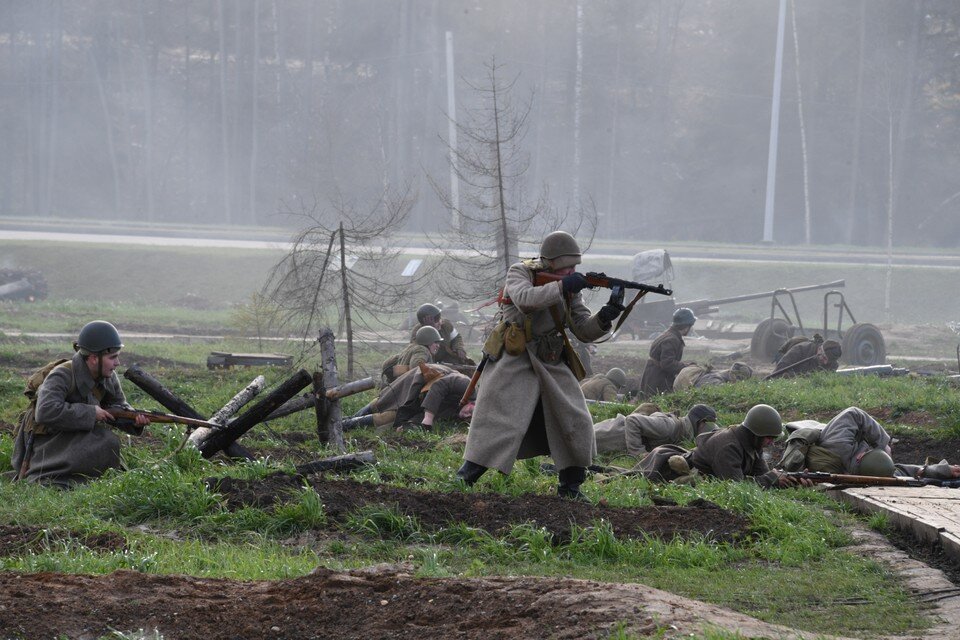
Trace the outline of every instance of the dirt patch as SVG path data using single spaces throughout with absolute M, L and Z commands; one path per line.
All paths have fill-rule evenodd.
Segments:
M 938 462 L 942 459 L 946 459 L 951 463 L 960 464 L 960 438 L 935 438 L 922 436 L 902 435 L 895 435 L 897 442 L 891 446 L 894 460 L 901 463 L 923 464 L 927 458 L 932 458 L 931 462 Z
M 602 519 L 610 523 L 618 538 L 650 536 L 668 540 L 678 537 L 703 536 L 716 541 L 733 541 L 750 535 L 749 521 L 745 517 L 705 501 L 699 501 L 683 507 L 671 505 L 629 508 L 622 508 L 563 500 L 555 496 L 529 495 L 514 497 L 499 494 L 462 492 L 445 493 L 421 491 L 345 480 L 328 480 L 320 476 L 304 476 L 276 473 L 259 480 L 241 480 L 230 478 L 208 478 L 208 486 L 222 495 L 228 508 L 237 509 L 246 506 L 265 508 L 284 502 L 307 481 L 318 494 L 331 521 L 342 522 L 351 513 L 365 506 L 395 509 L 398 513 L 415 518 L 424 530 L 433 532 L 460 522 L 496 534 L 504 533 L 517 524 L 529 523 L 548 530 L 557 541 L 569 540 L 572 525 L 588 526 Z
M 126 570 L 103 576 L 0 573 L 0 626 L 7 635 L 30 639 L 56 637 L 91 638 L 112 632 L 145 631 L 180 640 L 216 640 L 228 638 L 337 638 L 341 640 L 411 638 L 434 640 L 456 638 L 469 640 L 606 638 L 613 626 L 623 624 L 630 635 L 669 638 L 701 636 L 707 627 L 736 629 L 747 637 L 815 637 L 770 624 L 713 605 L 685 599 L 641 585 L 608 584 L 558 578 L 417 578 L 395 570 L 336 572 L 318 568 L 312 575 L 281 581 L 243 581 L 143 574 Z
M 86 534 L 59 529 L 48 529 L 32 526 L 0 525 L 0 556 L 6 557 L 21 555 L 28 553 L 39 553 L 60 547 L 73 546 L 81 546 L 96 552 L 110 552 L 125 549 L 124 537 L 116 533 Z

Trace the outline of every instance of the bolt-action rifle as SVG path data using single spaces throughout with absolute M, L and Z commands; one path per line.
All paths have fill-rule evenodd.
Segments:
M 212 429 L 221 429 L 222 425 L 204 420 L 147 410 L 137 409 L 130 410 L 117 407 L 110 407 L 105 409 L 114 419 L 114 425 L 123 430 L 134 435 L 141 435 L 143 428 L 133 423 L 139 414 L 145 416 L 152 422 L 163 423 L 175 423 L 187 425 L 191 427 L 204 427 Z
M 802 471 L 800 472 L 783 472 L 786 476 L 799 479 L 805 479 L 815 483 L 827 483 L 848 486 L 884 486 L 907 487 L 925 487 L 929 486 L 949 488 L 960 488 L 960 479 L 913 478 L 904 476 L 884 477 L 842 474 L 836 474 L 821 472 Z

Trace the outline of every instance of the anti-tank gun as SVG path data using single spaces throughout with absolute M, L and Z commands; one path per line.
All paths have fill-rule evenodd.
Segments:
M 722 306 L 766 298 L 770 299 L 770 314 L 750 332 L 736 332 L 729 328 L 711 329 L 700 323 L 694 328 L 697 334 L 710 337 L 751 338 L 751 357 L 769 363 L 786 341 L 797 336 L 811 337 L 817 332 L 825 339 L 840 340 L 843 353 L 842 360 L 848 364 L 867 366 L 884 364 L 886 355 L 885 344 L 878 327 L 868 323 L 857 323 L 839 288 L 846 286 L 844 279 L 830 282 L 720 298 L 678 301 L 674 298 L 642 301 L 623 328 L 637 338 L 655 335 L 670 325 L 674 311 L 681 307 L 690 308 L 699 319 L 717 314 Z M 633 279 L 641 280 L 663 279 L 669 285 L 673 278 L 673 267 L 665 250 L 653 250 L 634 255 Z M 829 290 L 823 295 L 822 326 L 814 328 L 804 326 L 794 294 L 823 289 Z M 846 318 L 850 322 L 844 327 Z

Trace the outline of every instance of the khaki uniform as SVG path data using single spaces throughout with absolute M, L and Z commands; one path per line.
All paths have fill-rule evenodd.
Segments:
M 509 474 L 516 459 L 544 455 L 552 456 L 558 469 L 590 466 L 595 449 L 592 420 L 578 382 L 562 354 L 562 342 L 549 308 L 553 305 L 559 309 L 564 323 L 583 341 L 593 341 L 607 333 L 584 304 L 580 293 L 566 299 L 559 281 L 540 286 L 532 285 L 537 263 L 521 262 L 510 266 L 503 293 L 511 300 L 502 304 L 500 314 L 502 320 L 524 326 L 525 318 L 529 318 L 531 339 L 517 356 L 504 350 L 496 360 L 490 358 L 481 375 L 477 402 L 468 435 L 464 458 L 473 463 Z
M 582 381 L 580 385 L 582 391 L 585 399 L 601 401 L 616 401 L 618 393 L 618 387 L 603 374 L 597 374 Z
M 50 372 L 38 390 L 35 419 L 42 427 L 43 433 L 37 432 L 34 438 L 33 451 L 24 480 L 66 487 L 98 477 L 108 469 L 121 467 L 119 439 L 109 426 L 96 420 L 96 406 L 129 408 L 115 372 L 98 386 L 91 375 L 82 355 L 76 352 L 68 367 L 61 365 Z M 15 440 L 12 461 L 14 470 L 20 470 L 26 447 L 26 434 L 21 432 Z
M 475 364 L 466 353 L 463 338 L 449 319 L 441 318 L 441 325 L 438 330 L 442 338 L 441 345 L 434 357 L 434 362 L 470 365 Z M 415 340 L 417 331 L 425 325 L 417 323 L 413 328 L 410 340 L 412 344 Z
M 385 360 L 382 366 L 381 375 L 381 388 L 385 387 L 397 379 L 401 375 L 411 369 L 417 368 L 421 363 L 428 364 L 434 362 L 433 358 L 428 347 L 414 343 L 410 343 L 400 353 Z
M 646 452 L 665 444 L 679 444 L 694 441 L 694 427 L 686 416 L 681 417 L 671 413 L 656 412 L 649 415 L 636 412 L 626 416 L 618 415 L 614 418 L 597 423 L 594 428 L 597 449 L 597 453 L 624 453 L 637 457 L 643 456 Z
M 784 453 L 777 466 L 787 471 L 799 471 L 806 469 L 830 473 L 859 474 L 858 455 L 874 449 L 884 449 L 889 445 L 891 437 L 879 423 L 865 411 L 857 407 L 850 407 L 837 414 L 825 427 L 810 426 L 796 430 L 788 438 Z
M 836 371 L 839 365 L 838 360 L 830 360 L 824 365 L 816 357 L 819 344 L 813 341 L 808 341 L 797 344 L 788 350 L 778 362 L 775 369 L 769 377 L 793 377 L 819 371 Z
M 714 386 L 738 381 L 730 369 L 715 371 L 711 371 L 700 365 L 695 364 L 683 368 L 677 376 L 673 385 L 673 390 L 678 391 L 690 388 L 699 388 L 709 386 Z
M 460 409 L 459 402 L 470 383 L 470 378 L 440 365 L 429 366 L 442 376 L 427 384 L 422 373 L 418 367 L 405 373 L 383 390 L 373 405 L 374 425 L 379 426 L 395 426 L 408 422 L 421 422 L 425 411 L 431 411 L 436 418 L 457 418 Z
M 677 326 L 672 326 L 655 339 L 651 345 L 648 359 L 641 378 L 640 387 L 640 393 L 642 397 L 650 397 L 657 394 L 670 392 L 673 388 L 675 378 L 686 365 L 681 360 L 685 344 Z
M 661 482 L 675 480 L 680 476 L 669 467 L 668 458 L 680 454 L 687 462 L 691 470 L 696 469 L 700 474 L 721 479 L 741 481 L 749 478 L 766 489 L 776 484 L 776 472 L 771 472 L 762 456 L 762 451 L 753 445 L 755 437 L 743 424 L 723 429 L 704 432 L 696 437 L 696 448 L 689 451 L 675 445 L 664 445 L 653 450 L 641 461 L 639 468 L 644 476 L 653 481 Z

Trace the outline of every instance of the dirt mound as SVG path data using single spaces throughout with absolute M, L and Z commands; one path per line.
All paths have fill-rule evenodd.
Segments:
M 103 552 L 110 552 L 125 549 L 125 542 L 124 537 L 116 533 L 86 534 L 59 529 L 46 529 L 32 526 L 0 525 L 0 556 L 5 557 L 20 555 L 33 552 L 38 553 L 61 546 L 82 546 L 92 551 Z
M 328 517 L 335 522 L 341 522 L 352 512 L 366 506 L 395 509 L 402 515 L 414 517 L 424 530 L 432 532 L 459 522 L 494 534 L 506 532 L 515 525 L 527 523 L 547 529 L 557 541 L 569 540 L 571 525 L 589 526 L 602 519 L 610 523 L 615 534 L 621 538 L 647 535 L 667 540 L 700 535 L 718 541 L 732 541 L 750 534 L 749 521 L 744 517 L 702 500 L 685 507 L 673 505 L 621 508 L 563 500 L 555 496 L 527 495 L 516 497 L 487 493 L 458 492 L 448 493 L 419 491 L 376 484 L 276 473 L 259 480 L 240 480 L 231 478 L 207 479 L 208 487 L 222 495 L 228 507 L 235 510 L 244 506 L 268 507 L 289 499 L 289 495 L 308 481 L 320 497 Z
M 47 573 L 0 573 L 0 627 L 8 635 L 26 638 L 93 638 L 112 632 L 145 631 L 180 640 L 215 640 L 229 638 L 335 638 L 344 640 L 401 638 L 494 640 L 520 638 L 607 638 L 612 628 L 622 624 L 630 635 L 672 638 L 703 634 L 706 627 L 736 629 L 744 636 L 790 638 L 807 636 L 705 603 L 687 600 L 643 585 L 618 585 L 557 578 L 419 579 L 392 570 L 342 573 L 319 569 L 312 575 L 284 581 L 243 581 L 143 574 L 125 570 L 101 577 Z

